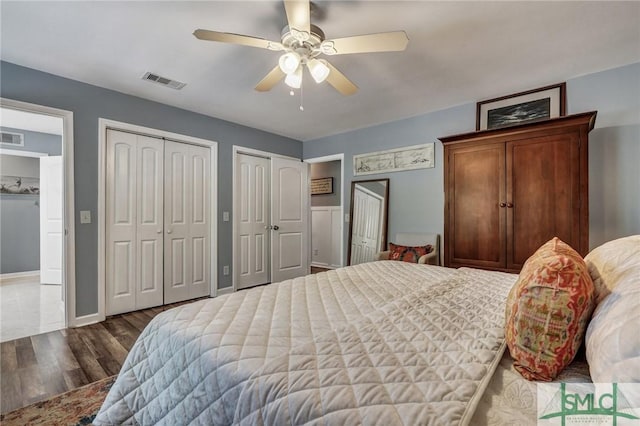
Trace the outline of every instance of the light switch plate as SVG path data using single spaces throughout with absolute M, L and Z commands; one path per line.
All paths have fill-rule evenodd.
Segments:
M 223 220 L 224 222 L 228 222 L 229 220 L 229 212 L 227 211 L 223 211 Z
M 89 211 L 80 211 L 80 223 L 83 224 L 87 224 L 91 223 L 91 212 Z
M 350 218 L 349 215 L 350 214 L 345 214 L 345 223 L 349 223 Z
M 229 267 L 230 266 L 227 265 L 223 266 L 223 275 L 229 275 Z

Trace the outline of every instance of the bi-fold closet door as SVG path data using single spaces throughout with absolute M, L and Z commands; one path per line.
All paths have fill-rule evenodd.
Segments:
M 106 228 L 106 263 L 107 315 L 111 315 L 209 295 L 210 271 L 210 225 L 209 221 L 210 191 L 210 157 L 209 148 L 108 129 L 107 137 Z

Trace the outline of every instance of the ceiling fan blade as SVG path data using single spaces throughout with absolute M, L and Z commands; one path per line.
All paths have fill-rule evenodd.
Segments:
M 255 88 L 255 90 L 262 92 L 268 91 L 274 87 L 286 74 L 281 70 L 279 66 L 276 66 L 259 82 Z
M 355 84 L 351 82 L 348 78 L 332 65 L 327 62 L 330 72 L 326 80 L 329 84 L 333 86 L 339 93 L 346 96 L 351 95 L 357 92 L 358 88 Z
M 284 4 L 286 12 L 289 28 L 302 32 L 310 33 L 310 4 L 309 0 L 284 0 Z
M 320 49 L 325 55 L 334 55 L 377 52 L 402 51 L 406 49 L 409 40 L 407 34 L 403 31 L 397 31 L 393 32 L 389 32 L 364 35 L 341 38 L 330 40 L 326 40 L 321 44 Z
M 197 29 L 193 33 L 195 37 L 201 40 L 213 41 L 243 45 L 247 46 L 279 51 L 284 49 L 281 43 L 271 41 L 261 38 L 229 33 L 213 31 L 201 29 Z

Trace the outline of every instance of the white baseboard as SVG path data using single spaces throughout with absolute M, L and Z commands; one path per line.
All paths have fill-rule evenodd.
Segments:
M 38 275 L 40 274 L 40 270 L 36 270 L 32 271 L 28 271 L 9 273 L 0 274 L 0 280 L 25 277 L 29 276 Z
M 98 312 L 94 314 L 91 314 L 75 318 L 68 326 L 70 328 L 75 328 L 98 323 L 104 321 L 105 317 L 101 316 Z
M 233 288 L 231 285 L 230 287 L 226 287 L 221 289 L 218 289 L 217 292 L 216 296 L 221 296 L 221 295 L 233 293 Z
M 325 264 L 311 263 L 310 267 L 314 267 L 326 269 L 334 269 L 341 268 L 341 266 L 331 265 Z

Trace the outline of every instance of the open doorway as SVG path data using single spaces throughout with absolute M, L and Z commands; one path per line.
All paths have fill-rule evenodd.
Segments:
M 60 329 L 67 327 L 67 274 L 65 262 L 70 259 L 65 252 L 65 150 L 65 130 L 67 124 L 64 115 L 53 115 L 37 111 L 50 109 L 2 99 L 0 110 L 0 227 L 0 303 L 2 311 L 0 321 L 0 341 L 7 341 Z
M 311 222 L 311 266 L 315 271 L 325 269 L 334 269 L 344 266 L 343 256 L 344 220 L 343 208 L 344 204 L 343 185 L 344 178 L 343 159 L 343 154 L 304 160 L 310 164 L 311 194 L 310 212 Z

